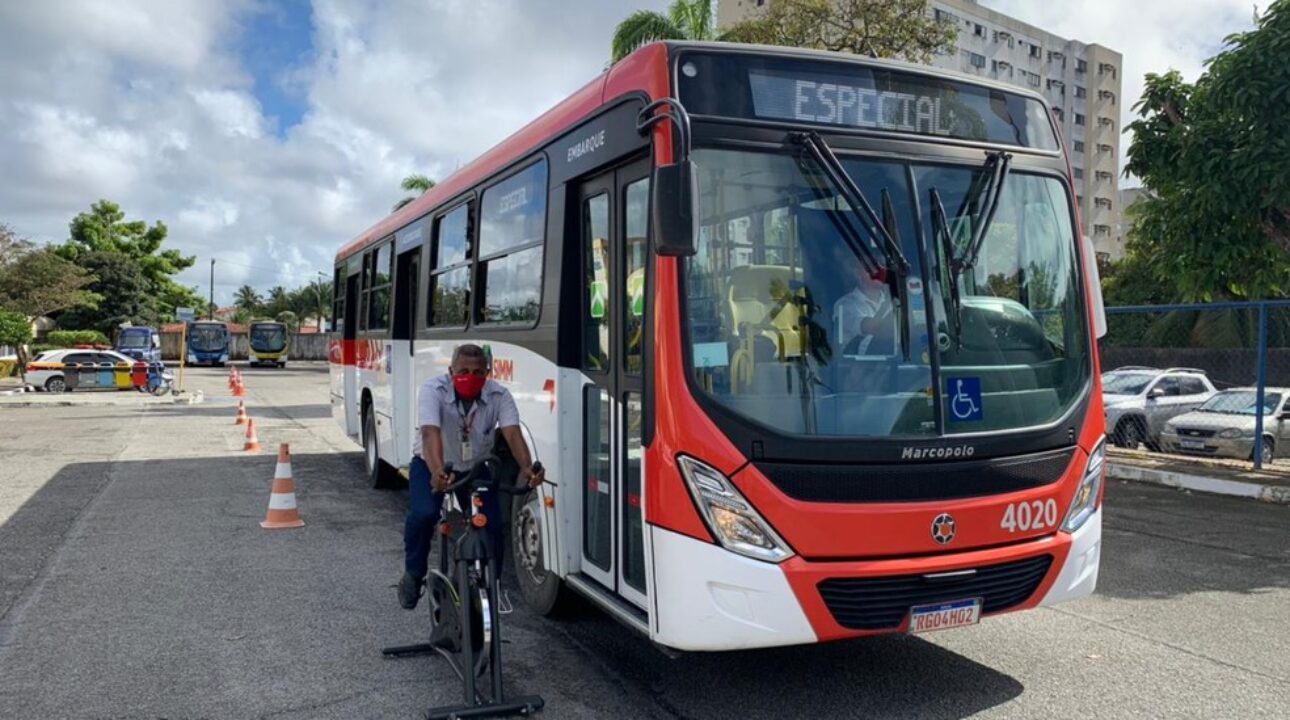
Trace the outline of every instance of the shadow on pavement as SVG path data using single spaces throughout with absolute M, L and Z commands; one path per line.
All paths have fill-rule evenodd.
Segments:
M 812 645 L 737 652 L 684 654 L 675 660 L 665 657 L 642 638 L 590 608 L 574 619 L 543 621 L 587 647 L 609 669 L 644 686 L 656 701 L 680 718 L 743 719 L 899 717 L 956 720 L 1008 702 L 1021 695 L 1025 687 L 1014 678 L 917 637 L 900 635 Z

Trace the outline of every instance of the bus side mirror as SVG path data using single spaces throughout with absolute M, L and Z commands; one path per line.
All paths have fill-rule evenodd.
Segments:
M 1094 245 L 1088 236 L 1082 236 L 1083 254 L 1086 259 L 1090 289 L 1091 310 L 1093 314 L 1095 338 L 1103 338 L 1108 332 L 1106 312 L 1104 304 L 1099 272 Z
M 694 255 L 697 250 L 696 197 L 695 190 L 697 186 L 695 169 L 691 160 L 687 159 L 673 164 L 655 167 L 651 181 L 652 207 L 651 214 L 655 251 L 659 256 L 686 257 Z

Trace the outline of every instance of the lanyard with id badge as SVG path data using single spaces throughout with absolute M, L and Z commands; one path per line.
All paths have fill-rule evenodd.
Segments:
M 459 417 L 459 437 L 460 447 L 458 460 L 463 465 L 470 463 L 473 458 L 473 451 L 470 436 L 470 432 L 478 412 L 478 402 L 472 403 L 469 413 L 463 412 L 461 401 L 457 400 L 454 404 Z

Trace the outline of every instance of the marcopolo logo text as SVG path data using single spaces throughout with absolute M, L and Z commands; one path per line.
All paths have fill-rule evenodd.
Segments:
M 975 447 L 970 445 L 960 445 L 958 446 L 936 447 L 913 447 L 907 446 L 902 449 L 901 459 L 942 459 L 971 457 L 975 451 Z

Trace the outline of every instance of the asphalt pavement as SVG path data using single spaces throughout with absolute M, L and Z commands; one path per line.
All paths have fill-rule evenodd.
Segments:
M 202 405 L 0 408 L 0 718 L 412 718 L 459 697 L 458 681 L 438 658 L 384 659 L 381 646 L 419 641 L 427 630 L 426 613 L 400 610 L 392 587 L 400 572 L 404 492 L 363 488 L 360 453 L 329 417 L 324 364 L 294 363 L 284 370 L 246 369 L 248 412 L 256 419 L 263 452 L 247 455 L 221 370 L 188 371 L 187 384 L 206 393 Z M 1290 507 L 1118 482 L 1108 488 L 1101 578 L 1096 596 L 1063 606 L 987 619 L 980 626 L 919 637 L 899 636 L 773 650 L 669 657 L 592 608 L 561 619 L 536 618 L 521 606 L 506 619 L 506 669 L 513 689 L 542 693 L 549 718 L 1287 718 L 1290 707 Z M 304 529 L 262 531 L 278 442 L 290 442 Z

